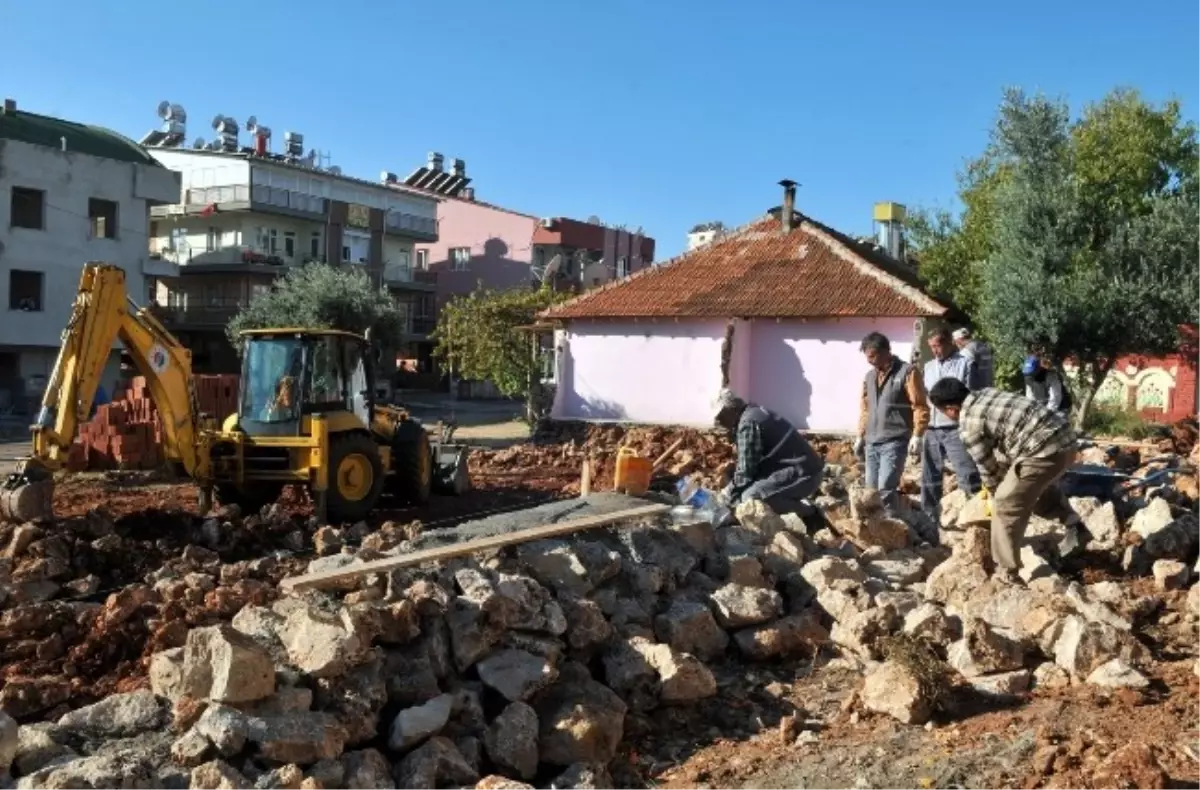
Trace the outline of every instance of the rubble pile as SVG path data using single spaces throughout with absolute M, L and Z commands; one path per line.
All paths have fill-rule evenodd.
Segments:
M 727 436 L 720 431 L 679 428 L 562 422 L 542 427 L 531 442 L 493 451 L 479 450 L 471 455 L 472 472 L 485 474 L 508 470 L 554 469 L 571 479 L 564 487 L 564 493 L 578 493 L 579 487 L 577 479 L 584 459 L 592 460 L 592 486 L 598 488 L 611 487 L 615 474 L 617 453 L 620 448 L 629 447 L 648 459 L 657 460 L 679 440 L 680 445 L 669 453 L 659 470 L 667 478 L 693 477 L 700 485 L 717 491 L 725 484 L 735 465 L 735 449 Z M 851 445 L 843 440 L 819 440 L 814 440 L 814 446 L 829 462 L 844 466 L 852 463 Z
M 846 468 L 831 460 L 819 502 L 828 519 L 806 521 L 755 502 L 740 505 L 734 527 L 664 519 L 519 544 L 484 555 L 351 578 L 329 591 L 279 595 L 282 576 L 344 567 L 410 551 L 418 528 L 411 525 L 324 527 L 275 514 L 188 521 L 172 542 L 161 529 L 94 516 L 48 529 L 28 525 L 0 533 L 6 595 L 0 626 L 4 678 L 0 697 L 0 776 L 8 769 L 19 787 L 107 786 L 236 787 L 609 787 L 619 758 L 655 715 L 722 705 L 723 678 L 747 674 L 756 663 L 806 662 L 821 652 L 862 676 L 857 688 L 846 688 L 846 716 L 888 716 L 911 726 L 958 715 L 975 701 L 1018 701 L 1033 690 L 1078 685 L 1136 695 L 1152 687 L 1163 651 L 1195 661 L 1200 588 L 1195 581 L 1200 530 L 1189 499 L 1166 479 L 1118 500 L 1071 499 L 1087 530 L 1075 551 L 1063 523 L 1034 517 L 1026 536 L 1020 585 L 993 574 L 985 509 L 957 490 L 944 497 L 939 546 L 925 541 L 929 524 L 884 517 L 877 493 L 854 486 Z M 122 680 L 89 692 L 90 663 L 124 667 Z M 799 744 L 817 737 L 796 720 L 781 729 Z M 645 455 L 678 437 L 646 431 Z M 605 437 L 595 431 L 596 446 L 612 446 L 635 431 Z M 62 600 L 68 593 L 99 591 L 97 600 Z M 1080 573 L 1081 566 L 1108 569 L 1109 577 Z M 318 558 L 299 562 L 294 553 L 311 550 Z M 103 584 L 124 585 L 105 596 Z

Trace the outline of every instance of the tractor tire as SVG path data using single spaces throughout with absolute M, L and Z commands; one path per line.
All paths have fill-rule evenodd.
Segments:
M 368 517 L 375 508 L 384 486 L 385 474 L 376 443 L 367 435 L 359 432 L 333 436 L 330 443 L 328 482 L 326 497 L 327 519 L 332 524 L 361 521 Z
M 392 444 L 392 472 L 390 489 L 393 494 L 408 504 L 423 505 L 429 502 L 433 485 L 434 471 L 434 463 L 430 441 L 425 429 L 417 425 L 415 430 L 407 431 L 405 436 L 396 438 Z
M 223 505 L 237 505 L 242 512 L 243 516 L 256 515 L 266 506 L 275 503 L 279 498 L 283 489 L 283 483 L 261 482 L 251 483 L 248 489 L 232 483 L 216 484 L 216 493 L 218 501 Z

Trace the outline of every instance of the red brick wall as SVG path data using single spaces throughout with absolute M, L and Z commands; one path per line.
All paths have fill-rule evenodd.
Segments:
M 1167 393 L 1166 409 L 1144 408 L 1139 410 L 1145 417 L 1159 421 L 1171 422 L 1197 414 L 1198 381 L 1197 376 L 1197 361 L 1195 357 L 1177 354 L 1159 358 L 1140 356 L 1129 356 L 1120 358 L 1113 370 L 1126 373 L 1133 367 L 1138 373 L 1153 368 L 1163 369 L 1169 373 L 1174 370 L 1174 385 Z M 1128 388 L 1129 407 L 1135 408 L 1137 401 L 1137 386 Z

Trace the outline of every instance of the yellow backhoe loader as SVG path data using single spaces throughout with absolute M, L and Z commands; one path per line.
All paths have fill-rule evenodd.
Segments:
M 87 420 L 113 343 L 120 340 L 147 383 L 163 424 L 163 452 L 168 461 L 199 484 L 201 513 L 211 509 L 215 499 L 253 511 L 276 499 L 286 484 L 302 484 L 310 490 L 319 518 L 336 523 L 360 520 L 369 514 L 385 491 L 414 504 L 428 501 L 435 474 L 434 454 L 426 431 L 406 410 L 375 402 L 371 346 L 365 337 L 337 330 L 286 328 L 246 331 L 238 411 L 219 422 L 216 415 L 200 415 L 192 375 L 191 354 L 148 310 L 140 308 L 126 295 L 124 270 L 117 266 L 90 262 L 84 266 L 72 314 L 62 337 L 63 343 L 32 429 L 32 453 L 0 487 L 0 519 L 11 521 L 35 521 L 52 515 L 53 474 L 63 468 L 80 423 Z

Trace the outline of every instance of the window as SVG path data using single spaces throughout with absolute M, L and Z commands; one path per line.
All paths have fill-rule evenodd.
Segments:
M 449 252 L 453 270 L 458 271 L 468 271 L 471 257 L 471 252 L 469 247 L 458 247 L 456 248 L 451 248 Z
M 42 311 L 43 307 L 44 273 L 36 271 L 11 270 L 9 277 L 9 310 Z
M 256 299 L 269 293 L 271 289 L 269 284 L 263 283 L 252 283 L 250 286 L 250 297 L 251 301 Z
M 351 259 L 351 248 L 347 245 L 343 245 L 342 250 L 342 262 L 349 262 Z
M 400 250 L 397 255 L 397 262 L 400 267 L 405 270 L 409 269 L 411 264 L 411 257 L 408 250 Z
M 617 262 L 617 278 L 623 278 L 629 275 L 629 265 L 628 258 L 624 256 L 619 256 Z
M 172 229 L 168 249 L 173 252 L 184 254 L 190 252 L 190 246 L 188 242 L 188 237 L 186 229 L 177 227 Z
M 215 227 L 209 227 L 207 231 L 206 240 L 206 252 L 213 252 L 221 248 L 221 237 L 219 229 Z
M 268 253 L 272 255 L 277 254 L 278 248 L 278 231 L 274 228 L 268 229 L 268 245 L 267 249 Z
M 92 238 L 116 239 L 118 223 L 118 206 L 117 202 L 96 198 L 89 198 L 88 206 L 89 224 Z
M 418 249 L 416 252 L 417 268 L 424 270 L 428 270 L 428 249 Z
M 317 230 L 311 233 L 310 242 L 310 253 L 311 257 L 316 258 L 322 257 L 321 246 L 321 234 Z
M 12 227 L 45 230 L 45 194 L 42 190 L 13 186 L 11 192 L 11 214 L 10 223 Z
M 295 257 L 296 243 L 296 234 L 293 232 L 284 232 L 284 256 L 290 259 Z

